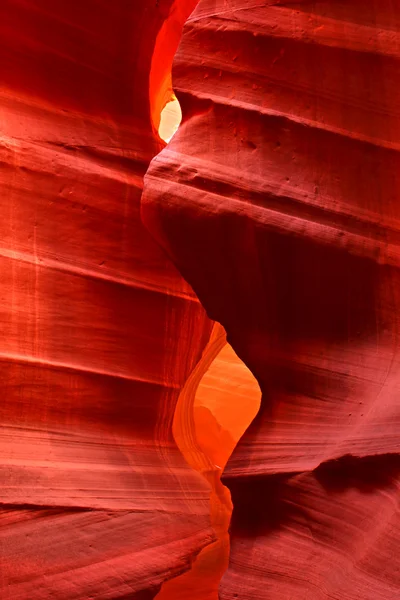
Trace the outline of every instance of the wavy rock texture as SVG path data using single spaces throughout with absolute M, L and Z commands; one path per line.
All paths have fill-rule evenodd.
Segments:
M 0 502 L 0 597 L 5 600 L 152 599 L 162 582 L 188 568 L 191 558 L 216 538 L 209 518 L 209 484 L 186 463 L 172 436 L 172 421 L 179 393 L 206 346 L 212 326 L 195 295 L 141 224 L 139 209 L 144 174 L 152 157 L 164 146 L 153 132 L 150 113 L 149 78 L 157 36 L 168 15 L 179 29 L 171 2 L 87 0 L 2 0 L 0 11 L 0 50 L 3 84 L 0 96 L 1 307 Z
M 148 172 L 142 211 L 145 224 L 163 245 L 212 318 L 223 324 L 233 348 L 256 376 L 263 393 L 262 409 L 240 442 L 227 465 L 223 481 L 231 490 L 234 509 L 231 530 L 231 559 L 220 588 L 220 599 L 374 600 L 399 598 L 400 588 L 399 536 L 400 364 L 399 343 L 400 285 L 399 132 L 400 20 L 398 3 L 391 0 L 343 0 L 275 2 L 202 0 L 188 21 L 174 65 L 173 83 L 187 119 L 166 149 L 154 160 Z

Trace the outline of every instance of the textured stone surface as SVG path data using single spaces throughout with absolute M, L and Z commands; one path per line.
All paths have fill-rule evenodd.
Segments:
M 151 159 L 162 147 L 151 126 L 149 84 L 153 47 L 172 3 L 92 0 L 3 0 L 0 9 L 0 57 L 2 76 L 0 99 L 0 247 L 1 299 L 0 402 L 0 597 L 5 600 L 153 598 L 161 582 L 189 567 L 189 560 L 214 539 L 209 516 L 209 485 L 187 465 L 172 437 L 172 421 L 179 392 L 200 357 L 212 327 L 196 297 L 141 224 L 139 210 L 143 176 Z
M 142 210 L 144 221 L 198 295 L 210 317 L 222 323 L 234 349 L 255 375 L 263 392 L 261 411 L 235 450 L 222 479 L 232 492 L 231 561 L 220 588 L 221 599 L 315 599 L 356 600 L 397 599 L 400 589 L 400 563 L 395 547 L 399 539 L 400 364 L 399 339 L 400 290 L 399 265 L 400 213 L 399 16 L 397 1 L 355 1 L 275 2 L 203 0 L 188 20 L 174 65 L 173 83 L 187 119 L 169 145 L 153 162 L 146 177 L 146 191 Z
M 164 147 L 156 133 L 162 108 L 172 95 L 170 63 L 178 45 L 183 24 L 196 4 L 195 0 L 83 0 L 2 0 L 0 8 L 0 53 L 2 76 L 0 95 L 0 327 L 0 598 L 6 600 L 151 600 L 161 587 L 159 599 L 216 599 L 218 584 L 227 562 L 230 497 L 220 480 L 221 469 L 244 428 L 244 411 L 227 413 L 226 403 L 257 391 L 209 319 L 223 323 L 232 347 L 257 378 L 263 393 L 262 409 L 228 462 L 222 482 L 229 486 L 234 504 L 230 562 L 219 589 L 221 600 L 393 600 L 399 598 L 399 488 L 400 484 L 399 343 L 399 69 L 399 7 L 396 0 L 340 0 L 312 1 L 202 0 L 188 21 L 174 67 L 174 86 L 187 121 L 151 166 L 141 211 L 142 182 L 151 159 Z M 208 312 L 208 319 L 190 284 Z

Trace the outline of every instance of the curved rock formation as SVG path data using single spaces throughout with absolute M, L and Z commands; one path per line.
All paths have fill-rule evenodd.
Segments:
M 316 0 L 312 1 L 202 0 L 188 21 L 175 62 L 174 87 L 183 108 L 185 122 L 166 149 L 158 134 L 161 110 L 173 96 L 170 65 L 195 0 L 2 0 L 0 8 L 0 54 L 3 78 L 0 93 L 1 276 L 0 531 L 0 598 L 6 600 L 142 600 L 215 599 L 231 545 L 230 562 L 219 589 L 220 600 L 395 600 L 400 590 L 398 547 L 400 467 L 399 358 L 399 113 L 400 27 L 397 0 Z M 257 408 L 246 404 L 259 393 L 213 319 L 224 325 L 231 346 L 256 376 L 263 393 L 262 409 L 238 444 L 220 482 L 223 466 Z M 242 397 L 237 384 L 248 386 L 237 413 L 227 404 Z M 234 508 L 229 541 L 227 533 L 231 504 L 226 484 L 231 491 Z M 161 151 L 146 174 L 147 187 L 140 210 L 143 179 L 152 158 Z
M 246 0 L 202 0 L 188 21 L 174 65 L 173 84 L 187 118 L 167 148 L 153 161 L 148 173 L 142 211 L 145 224 L 167 251 L 184 277 L 192 286 L 211 318 L 223 324 L 233 348 L 255 375 L 263 392 L 262 409 L 234 452 L 222 480 L 232 491 L 231 560 L 220 590 L 221 600 L 285 599 L 395 600 L 400 590 L 398 493 L 400 484 L 399 337 L 400 292 L 399 265 L 400 213 L 398 201 L 400 186 L 399 53 L 400 43 L 398 6 L 391 0 L 290 2 Z
M 232 505 L 229 491 L 221 482 L 221 475 L 234 448 L 242 435 L 255 416 L 260 406 L 260 390 L 253 376 L 226 341 L 226 333 L 219 324 L 215 324 L 209 341 L 200 360 L 188 379 L 179 397 L 175 414 L 173 428 L 174 438 L 188 464 L 208 481 L 210 486 L 210 512 L 211 524 L 216 534 L 216 540 L 202 550 L 189 570 L 182 575 L 165 583 L 157 596 L 157 600 L 218 600 L 219 583 L 228 565 L 229 553 L 229 536 L 228 531 L 232 510 Z
M 149 78 L 157 36 L 166 18 L 175 8 L 170 1 L 38 0 L 3 0 L 0 10 L 0 53 L 2 69 L 2 88 L 0 96 L 1 212 L 1 394 L 0 597 L 5 600 L 151 599 L 165 580 L 187 569 L 193 556 L 216 538 L 209 519 L 209 485 L 188 466 L 172 438 L 172 421 L 179 393 L 205 348 L 213 326 L 194 294 L 142 225 L 139 208 L 143 177 L 151 158 L 164 146 L 155 133 L 150 113 Z

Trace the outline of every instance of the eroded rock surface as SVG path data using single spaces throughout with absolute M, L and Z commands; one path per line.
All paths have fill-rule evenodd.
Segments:
M 163 146 L 151 127 L 149 77 L 156 38 L 172 7 L 171 2 L 87 0 L 2 0 L 0 10 L 0 47 L 2 86 L 0 97 L 1 272 L 0 421 L 1 474 L 0 517 L 0 597 L 5 600 L 151 599 L 165 580 L 188 568 L 191 558 L 215 538 L 209 519 L 209 485 L 187 465 L 172 437 L 172 419 L 180 390 L 199 359 L 210 335 L 211 324 L 194 294 L 141 223 L 139 210 L 143 176 L 151 159 Z
M 223 324 L 233 348 L 258 379 L 263 395 L 261 411 L 235 450 L 222 479 L 232 491 L 231 561 L 220 588 L 221 599 L 372 600 L 397 598 L 400 590 L 399 537 L 400 366 L 399 341 L 400 288 L 399 267 L 400 214 L 399 25 L 399 6 L 392 0 L 288 2 L 202 0 L 188 21 L 174 65 L 173 84 L 187 118 L 167 148 L 154 160 L 146 177 L 143 217 L 148 228 L 163 245 L 212 318 Z

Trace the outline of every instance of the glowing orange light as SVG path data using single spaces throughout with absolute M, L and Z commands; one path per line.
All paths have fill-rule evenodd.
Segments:
M 161 139 L 162 138 L 167 144 L 176 132 L 180 124 L 182 119 L 182 115 L 181 108 L 179 102 L 175 96 L 173 99 L 165 105 L 164 109 L 161 112 L 160 122 L 158 131 Z
M 227 342 L 225 332 L 221 325 L 216 323 L 209 342 L 200 361 L 187 382 L 180 396 L 174 418 L 174 437 L 187 462 L 204 476 L 210 484 L 210 512 L 211 524 L 217 536 L 217 541 L 203 549 L 193 563 L 190 570 L 178 577 L 164 583 L 156 599 L 161 600 L 218 600 L 218 587 L 223 574 L 228 566 L 230 541 L 228 530 L 232 509 L 229 490 L 221 483 L 220 476 L 234 448 L 242 435 L 257 413 L 260 405 L 261 394 L 257 381 Z

